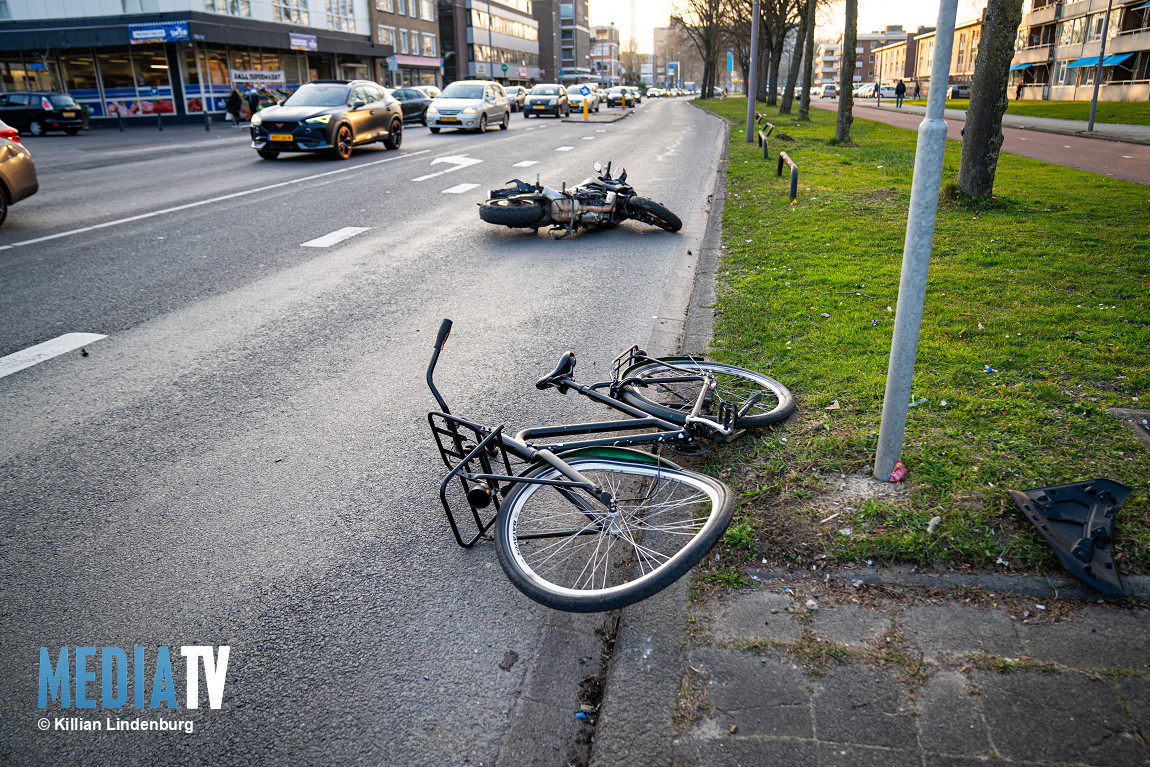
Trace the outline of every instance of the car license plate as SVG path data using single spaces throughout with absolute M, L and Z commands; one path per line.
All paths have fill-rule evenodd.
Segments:
M 63 112 L 62 115 L 65 118 L 74 118 L 75 116 L 75 112 L 67 111 L 68 112 Z
M 545 105 L 538 105 L 538 104 L 533 106 L 534 109 L 538 110 L 542 110 L 546 108 Z
M 293 139 L 292 134 L 276 134 L 274 133 L 269 135 L 269 139 L 272 141 L 292 141 Z
M 440 119 L 441 122 L 458 122 L 457 118 L 453 116 L 442 116 Z

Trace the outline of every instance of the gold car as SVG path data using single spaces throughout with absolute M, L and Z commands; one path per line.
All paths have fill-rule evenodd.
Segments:
M 19 131 L 0 121 L 0 226 L 5 221 L 10 205 L 29 197 L 38 191 L 38 182 L 33 161 L 27 148 L 19 141 Z

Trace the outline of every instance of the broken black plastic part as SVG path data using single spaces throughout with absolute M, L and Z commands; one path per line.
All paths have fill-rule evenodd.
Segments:
M 1116 513 L 1133 490 L 1116 482 L 1101 479 L 1023 491 L 1009 491 L 1016 503 L 1052 547 L 1062 563 L 1070 573 L 1105 596 L 1119 598 L 1127 596 L 1113 553 L 1113 530 Z

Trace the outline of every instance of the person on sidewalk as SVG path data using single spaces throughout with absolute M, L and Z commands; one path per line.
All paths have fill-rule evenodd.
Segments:
M 260 100 L 260 96 L 254 84 L 247 93 L 247 98 L 251 115 L 254 116 L 259 109 Z
M 231 121 L 234 127 L 239 127 L 239 114 L 242 107 L 242 100 L 238 91 L 233 88 L 229 97 L 226 103 L 226 110 Z
M 914 97 L 916 100 L 921 98 L 921 86 L 920 82 L 916 80 L 914 84 Z
M 896 108 L 901 109 L 906 91 L 906 85 L 900 78 L 895 86 Z
M 874 95 L 876 99 L 876 106 L 881 107 L 881 99 L 882 95 L 881 90 L 881 83 L 876 82 L 874 88 Z

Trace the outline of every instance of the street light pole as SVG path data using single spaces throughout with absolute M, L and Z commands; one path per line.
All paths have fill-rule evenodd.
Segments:
M 746 143 L 752 143 L 756 142 L 755 129 L 755 101 L 757 69 L 757 45 L 759 33 L 759 0 L 754 0 L 751 30 L 750 51 L 750 67 L 747 82 L 747 100 Z
M 1102 64 L 1105 53 L 1106 42 L 1109 22 L 1113 0 L 1108 0 L 1107 10 L 1104 18 L 1098 62 L 1096 68 L 1091 106 L 1088 124 L 1087 132 L 1093 132 L 1102 71 Z

